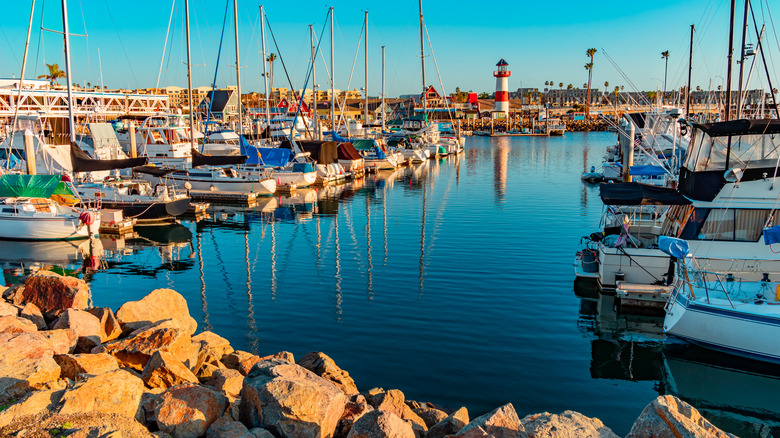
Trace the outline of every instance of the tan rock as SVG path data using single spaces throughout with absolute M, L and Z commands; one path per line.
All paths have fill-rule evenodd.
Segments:
M 208 382 L 208 386 L 210 386 L 227 397 L 230 402 L 232 402 L 240 397 L 240 393 L 244 382 L 244 376 L 236 370 L 228 369 L 220 369 L 213 372 L 212 379 Z
M 544 438 L 548 437 L 563 438 L 619 438 L 611 429 L 605 426 L 599 419 L 587 417 L 577 412 L 567 410 L 560 415 L 547 413 L 548 412 L 530 415 L 520 420 L 529 438 Z
M 241 423 L 237 421 L 231 421 L 222 417 L 214 422 L 209 428 L 206 435 L 207 438 L 255 438 L 246 427 Z
M 19 316 L 19 309 L 15 306 L 3 300 L 0 300 L 0 317 L 7 316 Z
M 216 356 L 221 359 L 222 356 L 232 353 L 234 350 L 231 346 L 228 340 L 210 331 L 205 331 L 192 337 L 192 341 L 198 343 L 205 342 L 204 350 L 208 351 L 211 355 Z
M 53 358 L 53 348 L 47 337 L 40 332 L 0 333 L 0 377 L 0 404 L 16 399 L 36 389 L 43 389 L 60 378 L 60 368 Z
M 262 360 L 260 357 L 244 351 L 236 350 L 235 351 L 224 356 L 221 361 L 225 366 L 226 368 L 238 370 L 241 374 L 246 376 L 254 365 Z
M 19 417 L 29 415 L 35 415 L 50 410 L 54 409 L 56 405 L 60 400 L 65 390 L 42 390 L 32 392 L 28 394 L 23 398 L 0 412 L 0 428 L 4 427 Z
M 359 392 L 353 380 L 348 373 L 337 366 L 333 359 L 324 353 L 320 352 L 310 352 L 301 358 L 298 362 L 299 365 L 332 382 L 348 395 L 353 395 Z
M 426 430 L 427 428 L 425 421 L 416 414 L 412 410 L 405 402 L 405 396 L 400 390 L 394 389 L 386 391 L 374 389 L 370 391 L 368 396 L 366 397 L 368 401 L 375 409 L 387 411 L 393 413 L 402 419 L 411 421 Z
M 191 339 L 198 347 L 198 352 L 197 363 L 193 369 L 197 377 L 202 381 L 206 381 L 210 379 L 214 371 L 227 367 L 220 361 L 224 356 L 234 351 L 227 340 L 211 332 L 207 331 L 197 335 Z
M 62 376 L 74 380 L 79 379 L 81 374 L 92 375 L 96 375 L 111 371 L 118 369 L 118 364 L 116 359 L 112 356 L 104 353 L 98 354 L 71 354 L 55 355 L 54 359 L 58 364 L 62 370 Z
M 123 326 L 123 332 L 127 328 L 134 330 L 155 322 L 167 319 L 172 319 L 191 336 L 197 330 L 197 322 L 190 316 L 186 300 L 182 295 L 170 289 L 155 289 L 140 300 L 127 302 L 116 312 L 116 318 Z
M 38 271 L 27 278 L 22 286 L 13 289 L 7 297 L 11 303 L 18 305 L 33 303 L 44 313 L 50 313 L 57 314 L 69 308 L 78 309 L 84 309 L 88 306 L 90 294 L 87 283 L 83 280 L 72 277 L 63 276 L 49 271 Z
M 213 374 L 218 370 L 223 370 L 228 369 L 219 361 L 214 361 L 212 362 L 208 362 L 201 364 L 197 371 L 196 375 L 201 382 L 206 382 L 213 378 Z
M 241 394 L 240 414 L 242 422 L 249 427 L 263 427 L 279 437 L 302 437 L 323 438 L 332 436 L 344 410 L 347 400 L 346 395 L 333 384 L 300 366 L 281 359 L 269 359 L 256 364 L 246 378 Z
M 37 326 L 38 330 L 46 330 L 48 327 L 40 309 L 36 305 L 32 303 L 27 303 L 21 311 L 20 316 L 31 321 Z
M 30 320 L 17 316 L 7 315 L 9 316 L 0 316 L 0 333 L 6 332 L 9 333 L 38 332 L 37 326 Z
M 453 438 L 461 438 L 475 436 L 480 436 L 484 433 L 497 438 L 525 438 L 528 436 L 512 404 L 509 403 L 494 410 L 473 420 L 456 434 L 452 435 Z M 480 427 L 482 431 L 477 430 L 470 431 Z
M 145 366 L 141 377 L 148 387 L 153 388 L 167 388 L 184 383 L 198 383 L 197 377 L 185 366 L 170 353 L 162 351 L 155 351 Z
M 204 436 L 209 428 L 225 411 L 228 406 L 228 402 L 226 398 L 211 388 L 189 383 L 172 387 L 158 397 L 155 409 L 156 422 L 159 429 L 170 434 L 175 438 L 194 438 Z
M 375 410 L 365 414 L 355 422 L 349 433 L 348 438 L 416 438 L 411 425 L 391 412 L 379 410 Z
M 445 412 L 438 409 L 432 408 L 413 408 L 412 411 L 425 421 L 425 425 L 429 428 L 443 420 L 449 416 Z
M 130 337 L 113 341 L 99 346 L 93 349 L 93 353 L 105 352 L 116 357 L 120 365 L 142 371 L 155 351 L 167 352 L 171 354 L 189 368 L 195 361 L 197 357 L 197 347 L 193 346 L 190 335 L 184 330 L 176 328 L 160 328 L 156 326 L 151 326 L 131 333 Z
M 54 354 L 68 354 L 73 352 L 77 344 L 78 338 L 74 330 L 66 329 L 57 329 L 55 330 L 51 330 L 39 332 L 50 344 Z
M 284 351 L 280 351 L 282 352 L 278 352 L 271 355 L 264 356 L 260 358 L 261 360 L 272 359 L 280 359 L 285 360 L 291 363 L 295 363 L 294 355 L 290 352 Z
M 135 417 L 140 405 L 141 398 L 144 391 L 143 381 L 129 372 L 122 370 L 115 370 L 88 378 L 75 384 L 75 386 L 65 392 L 60 403 L 59 413 L 64 415 L 96 412 L 110 414 L 116 414 L 128 417 Z
M 732 437 L 734 436 L 722 431 L 707 420 L 691 405 L 672 395 L 664 395 L 657 398 L 646 406 L 631 428 L 627 438 L 681 438 L 707 437 L 720 438 Z
M 457 433 L 465 426 L 469 423 L 469 417 L 467 409 L 464 407 L 461 408 L 437 423 L 430 427 L 426 435 L 426 438 L 442 438 L 448 435 L 453 435 Z
M 75 309 L 66 309 L 52 325 L 52 329 L 70 329 L 74 331 L 79 338 L 77 344 L 76 351 L 81 352 L 89 352 L 91 349 L 100 344 L 100 335 L 101 329 L 99 319 L 87 311 Z
M 100 336 L 100 342 L 103 343 L 119 338 L 122 333 L 122 329 L 113 312 L 110 308 L 104 307 L 96 307 L 88 310 L 89 313 L 98 318 L 101 327 Z
M 339 438 L 343 438 L 347 436 L 355 422 L 364 415 L 374 409 L 368 403 L 363 395 L 358 394 L 351 396 L 347 403 L 337 426 L 334 436 Z

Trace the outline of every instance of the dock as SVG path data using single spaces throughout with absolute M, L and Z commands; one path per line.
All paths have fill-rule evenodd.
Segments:
M 193 201 L 200 202 L 207 202 L 225 204 L 250 204 L 255 203 L 258 195 L 254 192 L 215 191 L 205 190 L 190 190 L 189 195 Z
M 630 283 L 618 281 L 615 293 L 619 309 L 624 309 L 628 308 L 635 312 L 640 311 L 643 313 L 654 314 L 658 313 L 663 314 L 665 306 L 668 300 L 672 290 L 672 286 L 667 286 Z

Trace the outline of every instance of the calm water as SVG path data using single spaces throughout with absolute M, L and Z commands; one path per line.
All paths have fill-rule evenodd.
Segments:
M 154 288 L 170 287 L 184 294 L 200 329 L 210 329 L 229 339 L 234 347 L 265 355 L 286 349 L 299 357 L 312 350 L 324 351 L 352 375 L 361 391 L 377 386 L 401 389 L 409 399 L 429 401 L 447 408 L 466 406 L 473 417 L 511 401 L 520 415 L 544 411 L 559 412 L 569 408 L 601 419 L 618 434 L 625 434 L 644 406 L 660 393 L 673 392 L 703 408 L 725 428 L 745 434 L 738 421 L 724 419 L 723 408 L 769 420 L 780 415 L 778 379 L 760 373 L 732 371 L 728 365 L 712 366 L 687 350 L 677 359 L 661 349 L 660 319 L 615 315 L 609 298 L 581 299 L 574 295 L 572 262 L 581 237 L 595 231 L 602 210 L 597 187 L 581 184 L 580 171 L 600 162 L 605 147 L 615 141 L 612 133 L 568 133 L 563 138 L 468 138 L 464 155 L 372 177 L 336 188 L 302 191 L 294 198 L 269 198 L 249 211 L 226 208 L 211 211 L 211 218 L 174 227 L 137 229 L 141 238 L 122 242 L 102 241 L 106 253 L 99 271 L 89 275 L 95 305 L 117 307 L 126 301 L 139 299 Z M 56 250 L 18 246 L 0 249 L 1 254 L 29 253 L 29 258 L 53 259 Z M 56 260 L 76 256 L 78 250 L 68 244 Z M 6 268 L 7 283 L 19 272 Z

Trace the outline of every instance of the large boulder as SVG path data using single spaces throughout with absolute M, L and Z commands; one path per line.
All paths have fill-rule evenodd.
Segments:
M 393 389 L 385 391 L 380 388 L 374 388 L 368 392 L 366 398 L 371 405 L 376 409 L 391 412 L 402 419 L 410 421 L 424 430 L 428 430 L 425 421 L 412 410 L 405 402 L 405 396 L 399 389 Z
M 241 422 L 230 420 L 224 417 L 220 417 L 208 429 L 206 437 L 209 438 L 254 438 L 254 436 Z
M 131 333 L 128 338 L 121 339 L 98 346 L 92 350 L 93 354 L 104 352 L 115 356 L 121 365 L 142 371 L 155 352 L 160 351 L 169 353 L 189 368 L 193 366 L 197 358 L 197 346 L 192 344 L 190 335 L 183 329 L 172 327 L 164 320 L 161 323 L 140 329 Z
M 545 438 L 549 437 L 556 438 L 619 438 L 611 429 L 607 427 L 597 418 L 591 418 L 583 415 L 577 412 L 566 410 L 561 415 L 548 413 L 534 414 L 530 415 L 522 419 L 521 421 L 529 438 Z
M 359 419 L 355 423 L 348 434 L 348 438 L 415 438 L 415 434 L 410 423 L 403 420 L 396 415 L 390 412 L 379 410 L 375 410 L 365 414 Z
M 60 403 L 59 413 L 64 415 L 94 413 L 92 412 L 121 415 L 134 418 L 139 408 L 144 388 L 143 381 L 129 372 L 122 370 L 114 370 L 84 380 L 77 383 L 65 392 Z
M 141 377 L 145 384 L 151 388 L 161 388 L 166 389 L 170 387 L 184 383 L 198 383 L 197 377 L 180 361 L 175 358 L 172 354 L 162 351 L 155 351 L 143 370 Z
M 79 338 L 86 338 L 91 339 L 92 343 L 101 344 L 101 339 L 100 335 L 101 331 L 100 323 L 99 319 L 87 311 L 75 309 L 66 309 L 52 325 L 52 329 L 70 329 L 74 331 Z
M 434 408 L 427 407 L 425 408 L 412 408 L 413 412 L 422 418 L 428 428 L 429 428 L 442 421 L 448 417 L 447 413 L 441 410 Z
M 374 410 L 372 406 L 368 404 L 364 396 L 360 394 L 356 394 L 351 397 L 347 403 L 337 426 L 334 436 L 338 438 L 346 438 L 355 422 L 367 413 Z
M 426 438 L 442 438 L 448 435 L 453 435 L 457 433 L 469 423 L 469 417 L 467 409 L 464 407 L 461 408 L 432 426 L 431 426 L 426 435 Z
M 221 359 L 234 351 L 227 340 L 209 331 L 205 331 L 197 335 L 192 338 L 192 342 L 197 345 L 198 349 L 197 364 L 191 369 L 201 381 L 206 381 L 210 379 L 215 371 L 226 368 Z
M 338 367 L 333 359 L 324 353 L 320 352 L 310 352 L 301 358 L 297 363 L 301 366 L 313 372 L 323 378 L 330 381 L 340 388 L 345 394 L 350 395 L 359 394 L 353 379 L 349 375 L 349 373 Z
M 172 319 L 191 336 L 197 330 L 197 322 L 190 316 L 186 300 L 182 295 L 171 289 L 155 289 L 140 300 L 128 302 L 121 306 L 116 313 L 116 318 L 123 327 L 124 332 L 135 330 L 167 319 Z
M 30 415 L 34 415 L 55 409 L 65 391 L 63 390 L 43 390 L 31 392 L 23 398 L 0 412 L 0 428 L 4 427 L 19 417 Z
M 100 325 L 100 342 L 102 343 L 119 338 L 122 333 L 122 329 L 113 312 L 109 307 L 95 307 L 88 310 L 89 313 L 98 318 Z
M 228 406 L 228 401 L 224 396 L 211 388 L 188 383 L 170 388 L 157 398 L 155 408 L 155 417 L 158 428 L 162 431 L 170 434 L 175 438 L 195 438 L 205 436 L 210 426 L 222 415 Z
M 77 344 L 78 336 L 73 330 L 67 329 L 58 329 L 54 330 L 49 330 L 38 333 L 45 338 L 50 345 L 54 354 L 66 354 L 74 352 L 74 350 Z
M 237 370 L 243 375 L 247 375 L 255 364 L 261 361 L 260 357 L 249 352 L 238 350 L 237 350 L 225 355 L 221 360 L 222 364 L 227 368 Z
M 24 305 L 28 303 L 34 303 L 44 314 L 58 314 L 67 309 L 84 309 L 88 307 L 90 295 L 89 288 L 86 281 L 72 277 L 64 276 L 48 271 L 39 271 L 26 278 L 24 284 L 8 290 L 7 299 L 15 305 Z
M 8 316 L 0 316 L 0 333 L 14 333 L 33 332 L 37 332 L 38 330 L 37 326 L 31 321 L 25 318 L 18 316 L 6 315 Z
M 485 436 L 484 434 L 498 438 L 528 438 L 523 425 L 518 417 L 513 405 L 509 403 L 494 410 L 473 420 L 456 434 L 452 435 L 453 438 L 463 438 L 475 436 Z
M 255 365 L 245 379 L 241 395 L 240 414 L 242 422 L 250 428 L 259 427 L 267 429 L 278 437 L 315 438 L 332 437 L 347 402 L 347 396 L 333 384 L 300 366 L 282 359 L 270 359 L 259 362 Z
M 84 375 L 96 375 L 111 371 L 118 369 L 118 362 L 114 357 L 105 353 L 98 354 L 69 354 L 55 355 L 54 359 L 58 364 L 62 371 L 62 376 L 75 381 Z
M 236 370 L 228 369 L 219 369 L 213 373 L 211 380 L 207 384 L 212 387 L 227 397 L 231 403 L 240 397 L 240 393 L 243 387 L 244 377 L 241 373 Z
M 205 343 L 202 348 L 211 355 L 221 359 L 224 356 L 233 352 L 234 350 L 231 346 L 228 340 L 210 331 L 205 331 L 192 337 L 192 341 L 196 343 Z
M 647 405 L 633 425 L 626 438 L 697 438 L 701 437 L 724 438 L 734 436 L 721 430 L 702 417 L 698 410 L 689 404 L 672 395 L 664 395 L 657 398 Z
M 15 306 L 1 299 L 0 300 L 0 317 L 7 316 L 19 316 L 19 309 Z
M 41 311 L 35 304 L 31 303 L 26 303 L 20 313 L 20 317 L 27 319 L 34 323 L 39 330 L 46 330 L 48 327 Z
M 0 395 L 0 405 L 10 400 L 14 400 L 36 389 L 46 389 L 60 378 L 61 369 L 53 358 L 55 348 L 46 336 L 41 332 L 9 333 L 0 333 Z

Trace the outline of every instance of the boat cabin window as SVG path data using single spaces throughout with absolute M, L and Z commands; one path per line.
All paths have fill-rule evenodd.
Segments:
M 725 136 L 711 137 L 702 131 L 696 130 L 685 160 L 685 167 L 696 172 L 712 170 L 724 171 L 726 167 L 726 154 L 730 144 L 729 168 L 737 167 L 744 168 L 749 164 L 754 168 L 775 166 L 780 155 L 780 135 L 771 134 L 757 135 Z
M 757 242 L 761 235 L 769 214 L 769 210 L 763 209 L 722 209 L 696 208 L 688 220 L 680 236 L 681 238 L 689 240 L 705 240 Z M 780 215 L 776 215 L 769 227 L 780 224 Z
M 2 210 L 3 213 L 16 213 L 16 209 L 13 207 L 4 207 Z

